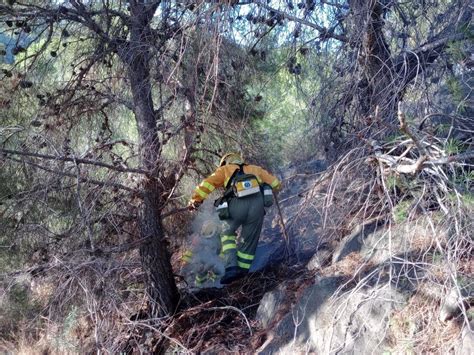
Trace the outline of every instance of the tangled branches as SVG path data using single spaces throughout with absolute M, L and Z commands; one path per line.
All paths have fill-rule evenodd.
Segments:
M 139 349 L 145 352 L 151 352 L 159 348 L 167 347 L 180 353 L 197 353 L 201 351 L 232 352 L 241 352 L 248 348 L 251 338 L 258 326 L 254 318 L 260 300 L 266 292 L 288 277 L 288 273 L 294 277 L 298 276 L 298 271 L 281 271 L 270 270 L 251 275 L 241 281 L 223 289 L 204 289 L 196 293 L 183 292 L 180 309 L 173 317 L 158 319 L 136 316 L 124 320 L 122 332 L 124 341 L 116 345 L 113 351 L 135 351 Z
M 333 264 L 329 271 L 333 273 L 344 268 L 344 263 L 352 262 L 347 283 L 340 287 L 338 299 L 349 292 L 383 283 L 387 283 L 408 294 L 419 297 L 423 290 L 429 290 L 430 295 L 425 297 L 435 302 L 423 312 L 417 312 L 412 315 L 402 310 L 404 321 L 413 322 L 421 334 L 435 334 L 444 340 L 449 338 L 442 324 L 453 319 L 459 330 L 463 322 L 469 328 L 469 308 L 473 300 L 473 287 L 471 278 L 473 243 L 471 235 L 473 224 L 473 179 L 472 170 L 474 155 L 472 148 L 472 131 L 468 125 L 459 124 L 467 135 L 459 134 L 459 129 L 451 125 L 447 135 L 430 134 L 428 130 L 414 130 L 399 105 L 398 116 L 401 134 L 384 141 L 366 140 L 367 145 L 351 150 L 334 165 L 328 173 L 333 179 L 325 186 L 315 186 L 308 196 L 323 191 L 325 198 L 323 223 L 326 231 L 325 242 L 334 243 L 353 231 L 341 243 L 358 240 L 361 249 L 357 259 L 333 256 Z M 432 350 L 427 339 L 422 336 L 415 339 L 416 348 L 421 352 Z M 451 336 L 457 335 L 453 324 L 449 323 Z

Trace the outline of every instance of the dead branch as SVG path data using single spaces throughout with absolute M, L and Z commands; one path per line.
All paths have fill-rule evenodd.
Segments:
M 252 329 L 248 320 L 245 314 L 239 309 L 235 307 L 231 306 L 224 306 L 220 307 L 216 307 L 204 308 L 205 311 L 222 310 L 232 310 L 241 314 L 244 319 L 249 330 L 250 336 L 254 335 L 253 334 Z
M 324 38 L 331 38 L 336 39 L 342 42 L 347 42 L 348 39 L 345 36 L 334 33 L 331 30 L 309 21 L 302 19 L 279 10 L 272 7 L 261 1 L 252 1 L 251 3 L 258 5 L 260 7 L 278 14 L 291 21 L 314 29 L 321 33 L 321 35 L 324 35 Z
M 85 164 L 97 166 L 120 172 L 126 172 L 142 174 L 148 176 L 149 174 L 146 170 L 131 168 L 112 165 L 98 161 L 94 160 L 80 158 L 50 155 L 30 152 L 5 149 L 0 149 L 0 153 L 10 154 L 33 157 L 51 160 L 61 161 L 65 161 L 74 162 L 78 164 Z
M 127 191 L 138 195 L 142 195 L 140 191 L 126 186 L 121 184 L 111 182 L 107 182 L 81 177 L 80 182 L 88 183 L 100 186 L 107 187 L 112 187 Z M 61 176 L 65 176 L 73 178 L 77 178 L 77 175 L 70 173 L 63 172 L 51 169 L 38 164 L 34 163 L 30 161 L 17 159 L 7 156 L 6 159 L 20 164 L 24 164 L 24 163 L 42 170 L 48 172 Z
M 419 150 L 422 155 L 426 154 L 425 150 L 423 146 L 414 134 L 412 133 L 407 124 L 405 115 L 402 110 L 401 107 L 402 102 L 398 102 L 398 118 L 400 123 L 400 127 L 401 131 L 411 138 L 411 139 L 415 144 Z

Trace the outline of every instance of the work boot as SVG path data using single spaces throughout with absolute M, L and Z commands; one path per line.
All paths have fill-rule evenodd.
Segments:
M 247 274 L 247 272 L 241 268 L 237 266 L 232 266 L 234 267 L 227 268 L 224 275 L 220 281 L 220 283 L 225 285 L 228 284 L 232 283 L 234 281 L 243 277 Z

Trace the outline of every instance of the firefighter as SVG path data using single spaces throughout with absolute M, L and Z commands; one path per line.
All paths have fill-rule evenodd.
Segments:
M 259 166 L 245 164 L 240 154 L 236 153 L 230 153 L 223 156 L 218 167 L 212 175 L 202 181 L 200 185 L 196 187 L 189 205 L 190 209 L 197 209 L 206 198 L 217 188 L 225 187 L 224 195 L 215 202 L 220 219 L 227 221 L 221 236 L 222 254 L 225 264 L 225 273 L 221 280 L 221 284 L 227 284 L 243 276 L 249 271 L 254 257 L 263 223 L 265 211 L 263 207 L 271 205 L 272 191 L 280 189 L 280 183 L 278 179 Z M 242 227 L 238 243 L 236 232 L 239 227 Z

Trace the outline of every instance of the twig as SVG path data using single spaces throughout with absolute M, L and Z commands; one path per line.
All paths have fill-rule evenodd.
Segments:
M 290 250 L 290 241 L 286 228 L 284 220 L 279 201 L 278 200 L 277 196 L 274 192 L 275 205 L 276 204 L 280 220 L 280 222 L 284 238 L 285 238 L 286 248 L 286 259 L 287 263 L 289 262 L 289 258 L 291 253 Z
M 245 321 L 249 330 L 251 337 L 253 334 L 253 333 L 249 322 L 245 314 L 239 309 L 235 307 L 231 306 L 223 306 L 221 307 L 217 307 L 203 308 L 204 311 L 221 310 L 227 310 L 227 309 L 235 311 L 241 314 Z
M 333 38 L 338 40 L 342 42 L 347 42 L 347 36 L 337 34 L 332 31 L 315 23 L 297 17 L 272 7 L 266 4 L 261 1 L 256 1 L 250 2 L 267 10 L 272 11 L 289 20 L 293 22 L 299 23 L 308 27 L 315 29 L 327 38 Z
M 401 107 L 401 102 L 399 102 L 398 105 L 398 118 L 400 123 L 400 127 L 401 131 L 405 133 L 406 135 L 410 137 L 417 147 L 422 155 L 426 155 L 426 150 L 413 133 L 412 133 L 407 124 L 405 115 L 402 110 Z
M 189 211 L 189 208 L 187 207 L 181 207 L 183 208 L 178 208 L 168 212 L 161 215 L 162 218 L 165 218 L 175 214 L 178 214 L 184 212 Z
M 167 339 L 171 342 L 179 346 L 183 350 L 185 354 L 189 354 L 191 353 L 182 343 L 166 334 L 165 332 L 161 331 L 157 328 L 143 322 L 125 322 L 122 324 L 128 325 L 139 326 L 147 328 L 156 332 Z M 153 319 L 148 319 L 149 322 Z

